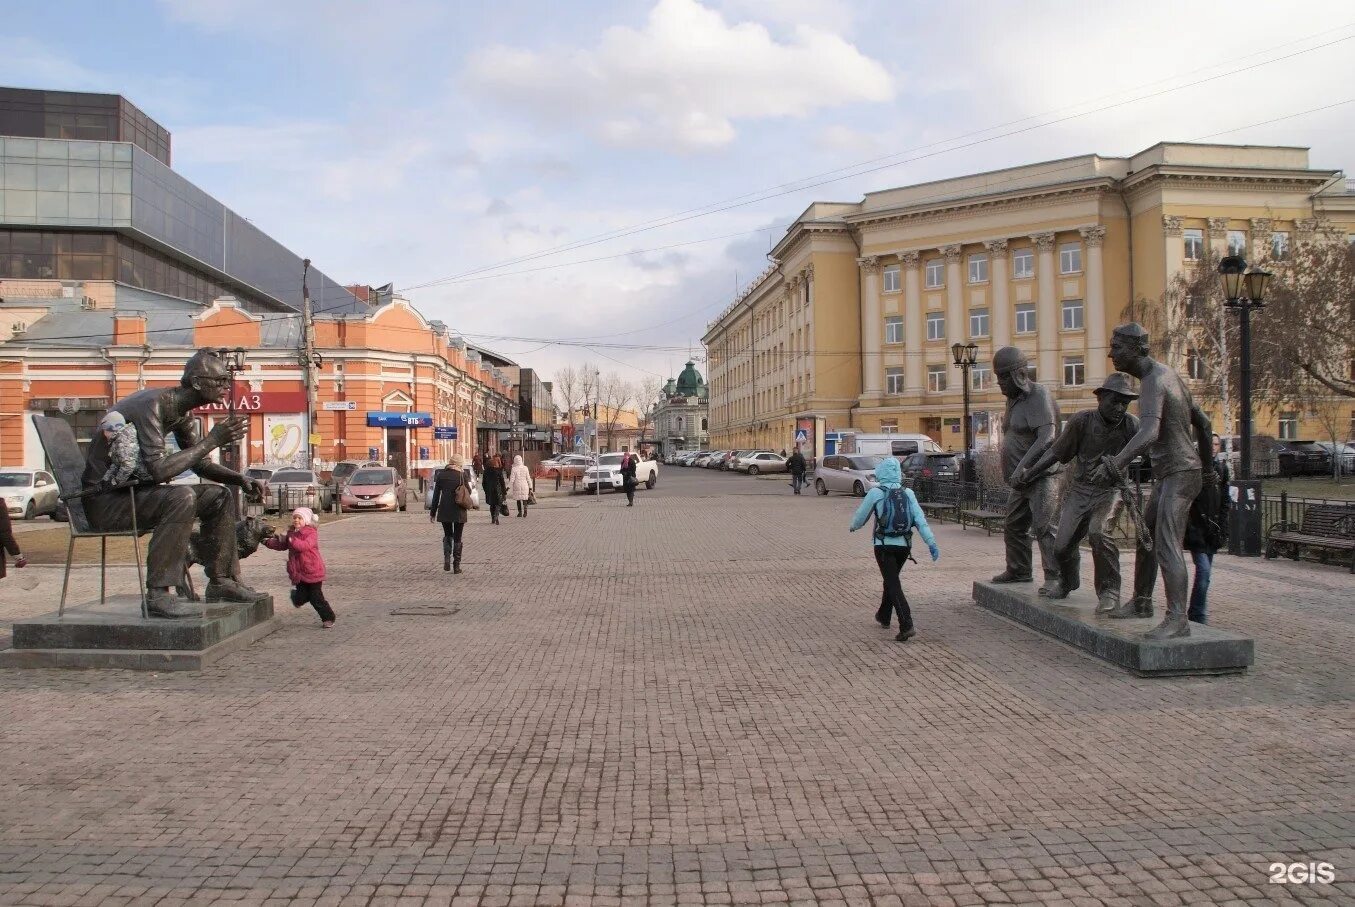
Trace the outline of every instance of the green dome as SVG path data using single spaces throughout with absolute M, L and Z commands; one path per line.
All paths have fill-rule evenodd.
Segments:
M 678 377 L 676 385 L 676 395 L 684 397 L 700 396 L 705 384 L 701 376 L 694 367 L 694 362 L 689 360 L 685 363 L 685 367 Z

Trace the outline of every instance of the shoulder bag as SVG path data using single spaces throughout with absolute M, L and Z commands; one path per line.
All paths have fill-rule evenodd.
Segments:
M 466 510 L 475 509 L 479 509 L 479 505 L 473 498 L 465 472 L 461 473 L 461 480 L 456 489 L 454 499 L 457 506 Z

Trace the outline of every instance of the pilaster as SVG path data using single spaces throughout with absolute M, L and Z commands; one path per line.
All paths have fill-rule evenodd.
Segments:
M 1109 346 L 1106 326 L 1108 320 L 1105 305 L 1103 254 L 1103 246 L 1106 228 L 1100 224 L 1079 229 L 1084 243 L 1086 255 L 1085 292 L 1086 340 L 1085 367 L 1087 384 L 1093 387 L 1099 386 L 1106 377 Z
M 1056 306 L 1056 266 L 1054 254 L 1055 233 L 1051 232 L 1031 234 L 1030 238 L 1037 251 L 1036 269 L 1038 282 L 1036 351 L 1037 377 L 1040 382 L 1052 388 L 1057 386 L 1057 361 L 1059 318 Z
M 1008 259 L 1008 242 L 1005 238 L 985 242 L 989 256 L 992 299 L 990 311 L 991 334 L 994 348 L 1009 345 L 1011 334 L 1011 308 L 1009 300 Z

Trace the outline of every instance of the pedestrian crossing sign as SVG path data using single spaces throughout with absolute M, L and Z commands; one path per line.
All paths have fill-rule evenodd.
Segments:
M 795 443 L 806 442 L 808 439 L 808 434 L 806 429 L 801 428 L 796 430 L 795 435 Z

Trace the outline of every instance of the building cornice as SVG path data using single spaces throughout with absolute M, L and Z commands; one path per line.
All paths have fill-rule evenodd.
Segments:
M 1099 177 L 1073 182 L 962 197 L 951 197 L 931 203 L 895 207 L 846 216 L 843 220 L 859 232 L 862 228 L 925 218 L 942 219 L 966 216 L 978 210 L 1014 210 L 1046 204 L 1052 199 L 1063 198 L 1114 191 L 1116 181 L 1109 177 Z

